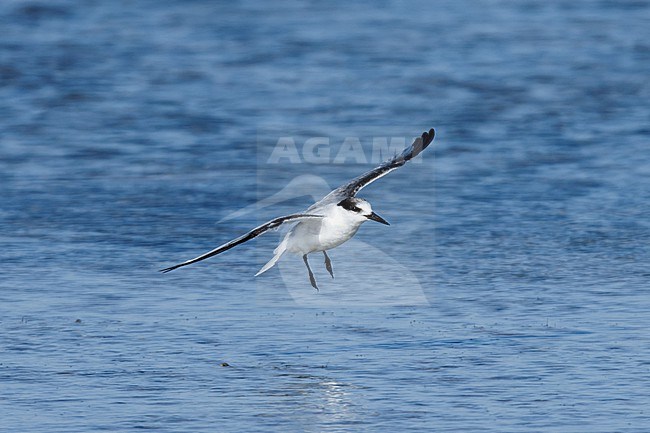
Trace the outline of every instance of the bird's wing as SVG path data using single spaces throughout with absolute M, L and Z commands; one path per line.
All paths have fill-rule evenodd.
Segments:
M 276 228 L 285 223 L 292 222 L 296 222 L 307 219 L 311 219 L 324 218 L 320 215 L 308 214 L 293 214 L 286 216 L 280 217 L 267 222 L 257 227 L 245 234 L 222 245 L 212 250 L 197 257 L 167 268 L 160 270 L 160 272 L 166 273 L 183 266 L 189 265 L 203 260 L 228 250 L 236 246 L 252 239 L 264 233 L 269 230 Z
M 423 151 L 434 139 L 435 135 L 435 131 L 432 127 L 428 132 L 424 132 L 421 136 L 416 139 L 411 146 L 405 149 L 402 153 L 387 161 L 375 168 L 355 178 L 347 183 L 332 191 L 313 207 L 314 209 L 320 204 L 325 204 L 345 198 L 355 196 L 361 189 L 392 171 L 400 167 Z

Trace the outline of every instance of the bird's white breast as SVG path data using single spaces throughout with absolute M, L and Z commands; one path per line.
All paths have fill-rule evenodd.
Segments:
M 348 213 L 339 206 L 333 205 L 321 210 L 320 214 L 325 218 L 299 222 L 288 234 L 288 239 L 287 250 L 296 253 L 305 254 L 317 251 L 322 251 L 337 247 L 354 236 L 365 219 Z
M 344 215 L 336 215 L 322 220 L 322 227 L 319 236 L 319 240 L 322 250 L 330 249 L 338 246 L 345 242 L 355 235 L 359 228 L 362 222 L 355 219 L 346 218 Z

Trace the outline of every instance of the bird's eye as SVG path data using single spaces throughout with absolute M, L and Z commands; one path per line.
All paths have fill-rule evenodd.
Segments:
M 353 206 L 352 209 L 354 212 L 361 213 L 362 211 L 359 207 Z

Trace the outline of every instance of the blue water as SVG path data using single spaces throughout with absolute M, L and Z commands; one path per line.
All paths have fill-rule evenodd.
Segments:
M 162 431 L 167 432 L 339 431 L 642 432 L 650 426 L 650 222 L 650 4 L 642 1 L 310 2 L 111 1 L 97 2 L 9 0 L 0 3 L 0 431 L 13 432 Z M 270 257 L 277 234 L 205 262 L 164 275 L 156 271 L 210 249 L 266 219 L 310 205 L 310 192 L 336 185 L 372 166 L 371 161 L 264 164 L 276 137 L 330 137 L 333 157 L 346 137 L 357 137 L 370 153 L 368 137 L 413 137 L 431 126 L 437 129 L 437 140 L 422 158 L 365 189 L 363 194 L 392 225 L 364 224 L 354 241 L 331 252 L 337 279 L 329 279 L 319 256 L 311 259 L 322 290 L 311 289 L 301 259 L 287 256 L 278 268 L 254 279 L 253 274 Z M 281 190 L 302 174 L 322 182 L 281 203 L 221 220 Z

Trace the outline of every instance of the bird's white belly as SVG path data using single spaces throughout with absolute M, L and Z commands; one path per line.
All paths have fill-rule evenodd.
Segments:
M 324 251 L 338 246 L 351 238 L 358 230 L 360 224 L 341 224 L 336 221 L 327 219 L 315 221 L 307 221 L 300 223 L 294 227 L 288 235 L 287 250 L 294 253 L 303 254 L 319 251 Z
M 323 228 L 319 235 L 320 251 L 326 250 L 337 247 L 348 240 L 355 235 L 361 225 L 352 225 L 328 224 L 326 220 L 323 224 Z

